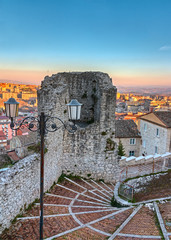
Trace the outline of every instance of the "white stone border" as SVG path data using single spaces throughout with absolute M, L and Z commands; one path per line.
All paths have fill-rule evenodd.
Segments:
M 168 232 L 167 231 L 164 224 L 162 217 L 160 213 L 160 211 L 156 202 L 153 203 L 153 204 L 156 212 L 159 223 L 164 237 L 166 239 L 164 240 L 169 240 Z
M 128 223 L 135 215 L 140 209 L 143 205 L 139 205 L 132 213 L 120 226 L 112 235 L 108 240 L 113 240 L 119 233 Z

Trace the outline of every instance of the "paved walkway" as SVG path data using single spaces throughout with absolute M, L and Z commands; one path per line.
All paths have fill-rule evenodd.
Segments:
M 148 205 L 139 204 L 139 205 L 120 208 L 111 207 L 110 203 L 113 195 L 114 186 L 111 184 L 106 184 L 102 182 L 88 181 L 82 179 L 72 180 L 66 178 L 64 182 L 53 187 L 50 193 L 46 193 L 44 199 L 44 239 L 53 240 L 57 239 L 61 240 L 65 239 L 72 240 L 101 240 L 105 239 L 128 240 L 133 240 L 151 239 L 149 240 L 161 239 L 161 230 L 166 239 L 171 239 L 171 227 L 169 226 L 171 207 L 170 201 L 159 205 L 156 201 L 154 204 Z M 39 240 L 39 204 L 35 204 L 35 206 L 26 213 L 23 217 L 18 219 L 16 223 L 12 225 L 10 229 L 0 237 L 3 240 Z

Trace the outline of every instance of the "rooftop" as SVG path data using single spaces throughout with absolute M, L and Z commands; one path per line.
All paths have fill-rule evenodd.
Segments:
M 144 120 L 160 125 L 165 126 L 167 128 L 171 128 L 171 111 L 157 111 L 155 112 L 151 112 L 146 114 L 139 117 L 140 119 Z M 155 119 L 154 117 L 155 115 Z M 158 121 L 159 120 L 161 121 Z
M 171 126 L 171 111 L 158 111 L 153 113 L 156 115 L 169 129 Z
M 128 138 L 133 137 L 140 138 L 141 136 L 140 137 L 140 132 L 138 131 L 136 123 L 132 120 L 116 120 L 115 125 L 115 137 L 118 138 Z

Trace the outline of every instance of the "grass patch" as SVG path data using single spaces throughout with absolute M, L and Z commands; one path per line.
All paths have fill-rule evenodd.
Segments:
M 40 153 L 41 149 L 41 145 L 39 141 L 37 144 L 30 146 L 27 147 L 28 151 L 32 151 L 36 153 Z M 44 154 L 48 152 L 48 150 L 45 146 L 44 150 Z
M 91 175 L 92 174 L 87 174 L 87 177 L 90 177 Z
M 17 220 L 17 218 L 19 218 L 23 217 L 23 214 L 19 214 L 10 222 L 13 224 L 15 224 Z
M 25 207 L 25 211 L 31 210 L 34 205 L 34 204 L 39 202 L 39 199 L 37 198 L 33 201 L 35 202 L 30 203 L 27 207 L 26 209 Z
M 13 164 L 12 160 L 10 158 L 7 154 L 2 154 L 0 157 L 0 169 L 6 168 L 12 166 Z
M 112 207 L 123 208 L 125 206 L 123 206 L 115 200 L 114 195 L 111 200 L 111 205 Z
M 73 173 L 69 174 L 66 174 L 62 173 L 60 177 L 58 179 L 57 183 L 61 183 L 64 182 L 65 178 L 66 177 L 72 180 L 81 179 L 81 177 L 76 175 L 73 175 Z M 51 187 L 52 188 L 54 185 Z

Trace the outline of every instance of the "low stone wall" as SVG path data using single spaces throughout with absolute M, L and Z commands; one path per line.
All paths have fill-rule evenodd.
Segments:
M 40 158 L 39 154 L 34 154 L 23 159 L 18 162 L 12 167 L 0 173 L 0 233 L 6 228 L 10 226 L 12 220 L 19 214 L 21 214 L 24 209 L 37 198 L 40 198 L 39 194 L 40 184 Z M 46 191 L 52 186 L 53 182 L 57 180 L 61 173 L 61 169 L 57 166 L 57 162 L 53 163 L 47 158 L 45 154 L 45 180 L 44 191 Z
M 152 155 L 136 157 L 128 157 L 130 158 L 123 157 L 121 158 L 119 163 L 121 168 L 120 179 L 120 181 L 124 181 L 125 179 L 134 177 L 138 176 L 142 176 L 146 174 L 156 173 L 159 172 L 166 171 L 170 168 L 171 162 L 171 153 L 166 153 L 162 155 Z
M 166 166 L 169 160 L 171 160 L 171 153 L 167 152 L 169 153 L 166 153 L 162 155 L 157 154 L 155 155 L 151 155 L 135 157 L 133 156 L 126 158 L 128 157 L 121 157 L 120 162 L 120 167 L 124 167 L 133 165 L 146 164 L 152 163 L 155 162 L 163 161 L 165 166 Z

